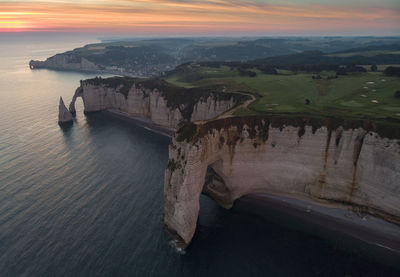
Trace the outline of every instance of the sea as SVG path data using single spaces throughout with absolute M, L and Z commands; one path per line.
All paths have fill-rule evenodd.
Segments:
M 192 244 L 181 255 L 171 246 L 170 238 L 163 229 L 163 177 L 168 158 L 168 146 L 170 139 L 128 122 L 99 113 L 84 115 L 82 102 L 78 98 L 76 118 L 72 126 L 62 128 L 57 124 L 59 96 L 68 104 L 81 79 L 93 78 L 96 74 L 46 70 L 30 70 L 28 64 L 31 59 L 41 59 L 99 40 L 96 36 L 65 34 L 19 33 L 15 34 L 0 34 L 0 276 L 396 276 L 397 270 L 352 247 L 344 247 L 341 239 L 321 236 L 299 227 L 302 223 L 284 215 L 271 214 L 259 207 L 238 201 L 231 210 L 224 210 L 208 197 L 201 195 L 198 227 Z

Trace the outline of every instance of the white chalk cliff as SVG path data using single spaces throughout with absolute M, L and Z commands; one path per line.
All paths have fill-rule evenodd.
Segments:
M 30 61 L 29 65 L 31 69 L 36 69 L 45 68 L 59 70 L 85 71 L 98 71 L 100 70 L 99 66 L 88 60 L 82 57 L 77 58 L 73 55 L 63 54 L 58 54 L 49 58 L 44 61 L 38 61 L 34 60 Z
M 133 83 L 128 85 L 120 84 L 113 86 L 107 85 L 105 79 L 98 79 L 98 83 L 91 80 L 82 81 L 80 86 L 76 91 L 69 107 L 70 113 L 75 113 L 75 102 L 78 97 L 82 98 L 85 112 L 91 112 L 107 110 L 113 110 L 131 116 L 146 119 L 157 125 L 173 130 L 183 121 L 205 120 L 213 118 L 234 107 L 239 101 L 238 94 L 229 94 L 223 99 L 218 99 L 218 94 L 211 93 L 206 96 L 199 97 L 198 101 L 194 103 L 187 103 L 178 99 L 176 103 L 171 103 L 161 88 L 148 88 L 140 84 Z
M 353 207 L 393 222 L 400 223 L 400 137 L 390 138 L 384 133 L 377 131 L 376 124 L 368 124 L 328 123 L 321 122 L 316 124 L 306 120 L 284 120 L 265 117 L 252 117 L 215 120 L 199 126 L 193 124 L 179 130 L 169 147 L 169 160 L 165 175 L 164 200 L 164 224 L 169 233 L 188 245 L 191 241 L 195 231 L 200 207 L 199 202 L 200 193 L 204 192 L 212 197 L 225 208 L 230 208 L 235 200 L 249 193 L 268 193 L 288 196 L 326 205 Z
M 70 112 L 66 107 L 63 101 L 62 97 L 60 97 L 59 105 L 59 109 L 58 122 L 62 124 L 63 123 L 65 123 L 72 122 L 73 118 L 72 119 L 72 115 Z

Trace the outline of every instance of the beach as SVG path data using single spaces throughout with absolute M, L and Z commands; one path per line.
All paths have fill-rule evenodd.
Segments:
M 290 227 L 331 240 L 338 240 L 346 241 L 347 247 L 350 251 L 355 248 L 376 259 L 383 263 L 394 267 L 400 269 L 400 226 L 383 220 L 368 214 L 363 214 L 353 211 L 348 207 L 329 207 L 323 204 L 319 205 L 286 196 L 258 193 L 260 194 L 249 194 L 237 200 L 235 205 L 251 207 L 251 211 L 257 210 L 263 216 L 266 212 L 268 217 L 280 222 L 286 221 L 290 221 Z

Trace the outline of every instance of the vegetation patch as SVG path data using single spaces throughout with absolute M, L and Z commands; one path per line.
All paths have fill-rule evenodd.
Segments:
M 325 69 L 317 73 L 313 72 L 297 71 L 278 69 L 278 74 L 264 74 L 259 70 L 245 63 L 239 65 L 257 73 L 255 77 L 241 76 L 237 69 L 231 70 L 228 63 L 202 63 L 195 67 L 180 66 L 175 73 L 167 76 L 166 80 L 188 88 L 200 88 L 217 84 L 221 87 L 225 87 L 225 92 L 233 93 L 243 91 L 256 95 L 256 101 L 252 102 L 247 108 L 241 108 L 234 112 L 236 116 L 243 116 L 268 114 L 275 115 L 285 115 L 289 114 L 316 117 L 342 117 L 347 119 L 376 120 L 382 121 L 386 118 L 400 118 L 394 110 L 399 106 L 398 100 L 393 101 L 393 95 L 400 87 L 400 78 L 396 76 L 388 76 L 383 71 L 387 66 L 377 65 L 377 72 L 366 71 L 364 67 L 352 65 L 342 66 L 343 65 L 334 66 L 332 70 Z M 182 76 L 187 74 L 201 74 L 202 78 L 194 82 L 179 82 Z M 344 75 L 336 75 L 338 68 L 342 68 Z
M 400 77 L 400 67 L 388 66 L 390 67 L 387 67 L 384 71 L 385 74 L 389 76 L 396 76 Z
M 335 117 L 307 117 L 288 115 L 284 116 L 280 115 L 273 115 L 269 116 L 248 116 L 227 118 L 210 121 L 198 127 L 196 136 L 193 136 L 194 140 L 200 139 L 208 134 L 213 130 L 219 131 L 228 128 L 236 128 L 238 133 L 237 136 L 240 136 L 244 127 L 247 125 L 250 139 L 256 138 L 256 134 L 258 134 L 259 138 L 264 137 L 266 141 L 269 127 L 282 129 L 286 126 L 290 126 L 299 128 L 298 135 L 303 136 L 305 132 L 305 126 L 312 126 L 312 133 L 314 133 L 323 126 L 330 130 L 335 130 L 339 127 L 342 126 L 345 130 L 352 129 L 362 128 L 368 132 L 371 131 L 378 133 L 382 137 L 393 139 L 400 139 L 400 128 L 396 128 L 397 124 L 389 119 L 385 119 L 385 121 L 374 121 L 366 120 L 346 119 Z
M 181 168 L 181 164 L 177 161 L 173 160 L 175 159 L 170 159 L 168 162 L 167 167 L 171 172 L 175 172 L 174 171 Z
M 187 141 L 188 142 L 192 140 L 196 134 L 197 132 L 197 125 L 191 122 L 189 123 L 184 125 L 177 131 L 176 136 L 176 140 L 179 142 Z

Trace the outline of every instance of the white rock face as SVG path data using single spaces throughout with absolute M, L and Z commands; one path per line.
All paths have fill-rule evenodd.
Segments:
M 97 65 L 82 57 L 78 59 L 70 55 L 66 54 L 58 54 L 49 58 L 44 61 L 30 61 L 29 65 L 31 69 L 40 68 L 45 68 L 62 70 L 93 71 L 97 71 L 100 69 Z
M 59 106 L 59 112 L 58 121 L 59 123 L 63 123 L 72 122 L 73 119 L 71 114 L 67 108 L 66 107 L 63 101 L 62 97 L 60 97 Z
M 228 101 L 218 101 L 212 97 L 211 96 L 206 99 L 206 101 L 199 101 L 194 107 L 193 112 L 191 117 L 191 121 L 207 120 L 210 119 L 214 118 L 230 109 L 235 106 L 235 104 L 233 98 L 232 98 Z
M 266 120 L 252 128 L 245 125 L 242 130 L 234 125 L 230 125 L 218 130 L 206 124 L 197 128 L 203 131 L 199 138 L 189 142 L 178 142 L 176 135 L 169 148 L 170 158 L 165 174 L 164 199 L 164 224 L 171 234 L 189 244 L 195 232 L 199 209 L 199 197 L 202 191 L 210 195 L 225 208 L 230 208 L 235 199 L 250 193 L 268 193 L 288 196 L 314 202 L 322 202 L 326 205 L 342 205 L 354 207 L 394 222 L 400 222 L 400 140 L 383 138 L 375 132 L 367 131 L 362 128 L 348 129 L 337 127 L 332 130 L 324 126 L 313 131 L 311 126 L 300 127 L 286 126 L 282 128 L 272 128 Z M 215 171 L 217 178 L 212 182 L 205 185 L 206 170 L 209 166 Z
M 133 85 L 128 92 L 126 96 L 120 92 L 121 87 L 111 88 L 104 85 L 94 85 L 87 82 L 83 81 L 75 93 L 69 108 L 71 112 L 75 112 L 75 101 L 77 97 L 82 97 L 84 105 L 85 112 L 90 112 L 106 110 L 116 110 L 129 115 L 150 120 L 155 124 L 174 130 L 185 119 L 181 111 L 183 107 L 177 107 L 175 108 L 168 106 L 167 100 L 163 97 L 162 93 L 156 89 L 151 90 Z M 206 99 L 202 99 L 194 105 L 192 114 L 190 118 L 191 121 L 198 120 L 203 120 L 213 118 L 234 107 L 236 103 L 233 98 L 226 100 L 216 100 L 210 96 Z

